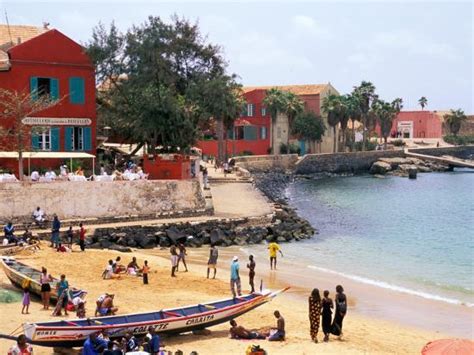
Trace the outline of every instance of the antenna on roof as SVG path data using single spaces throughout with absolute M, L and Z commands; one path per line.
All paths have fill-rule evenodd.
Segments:
M 8 18 L 7 11 L 5 7 L 5 17 L 8 31 L 10 39 L 10 42 L 13 44 L 12 34 L 11 34 Z

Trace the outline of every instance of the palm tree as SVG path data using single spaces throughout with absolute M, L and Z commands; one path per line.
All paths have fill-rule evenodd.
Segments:
M 351 146 L 351 151 L 355 151 L 355 122 L 357 121 L 361 121 L 361 115 L 360 104 L 358 96 L 353 94 L 348 95 L 347 98 L 347 103 L 348 115 L 352 123 Z
M 268 90 L 267 89 L 265 98 L 263 102 L 270 114 L 272 121 L 270 128 L 270 144 L 273 154 L 275 154 L 276 150 L 274 146 L 273 131 L 273 127 L 276 121 L 279 112 L 283 112 L 285 109 L 285 92 L 282 91 L 276 88 L 272 88 Z
M 462 122 L 466 120 L 467 120 L 467 116 L 465 114 L 463 110 L 459 109 L 455 110 L 451 109 L 449 114 L 447 114 L 443 116 L 446 124 L 447 124 L 451 133 L 456 137 L 461 127 Z
M 362 81 L 360 85 L 356 87 L 354 87 L 353 94 L 358 97 L 360 112 L 361 110 L 361 115 L 363 127 L 363 144 L 362 149 L 365 150 L 366 148 L 367 134 L 369 122 L 369 113 L 372 103 L 377 100 L 377 96 L 375 93 L 375 87 L 371 82 Z
M 341 95 L 340 117 L 340 125 L 342 133 L 342 149 L 343 153 L 345 151 L 346 143 L 346 132 L 349 120 L 351 116 L 351 107 L 352 103 L 350 95 L 343 95 L 342 97 Z
M 345 113 L 344 106 L 341 99 L 341 96 L 333 94 L 330 94 L 324 98 L 321 107 L 323 111 L 327 114 L 327 119 L 328 123 L 333 129 L 333 133 L 334 137 L 333 142 L 333 152 L 336 153 L 337 151 L 337 126 L 340 122 L 342 117 Z
M 384 139 L 384 144 L 385 150 L 387 147 L 387 140 L 392 128 L 393 121 L 400 111 L 403 106 L 401 98 L 398 98 L 389 103 L 382 100 L 378 100 L 374 102 L 372 110 L 376 119 L 380 126 L 381 132 Z
M 290 136 L 292 129 L 294 120 L 296 116 L 304 110 L 304 105 L 301 99 L 295 94 L 291 92 L 285 92 L 284 108 L 284 112 L 286 113 L 288 119 L 287 152 L 289 155 L 290 151 L 289 146 Z
M 418 102 L 422 109 L 423 110 L 425 106 L 427 106 L 428 101 L 426 97 L 422 96 L 418 101 Z

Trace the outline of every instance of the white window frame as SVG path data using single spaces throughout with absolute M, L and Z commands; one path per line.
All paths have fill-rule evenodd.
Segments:
M 267 139 L 267 127 L 265 126 L 261 126 L 260 129 L 260 139 Z
M 38 144 L 39 148 L 37 149 L 44 151 L 50 151 L 51 149 L 51 137 L 52 139 L 51 132 L 51 128 L 49 127 L 45 127 L 40 129 L 37 133 L 38 137 Z
M 264 117 L 266 116 L 266 107 L 262 107 L 261 110 L 261 116 Z
M 72 127 L 71 147 L 73 151 L 83 151 L 84 149 L 84 134 L 83 127 Z M 78 129 L 80 133 L 78 133 L 78 137 L 81 138 L 76 150 L 75 134 L 75 130 Z
M 247 103 L 247 116 L 249 117 L 253 117 L 254 115 L 253 106 L 254 108 L 253 104 L 249 103 L 248 105 Z

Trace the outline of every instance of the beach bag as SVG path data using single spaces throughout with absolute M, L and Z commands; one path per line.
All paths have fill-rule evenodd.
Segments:
M 246 355 L 265 355 L 266 353 L 267 352 L 258 345 L 249 345 L 246 350 Z

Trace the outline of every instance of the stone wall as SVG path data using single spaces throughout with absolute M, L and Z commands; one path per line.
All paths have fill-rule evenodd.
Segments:
M 467 146 L 444 147 L 438 148 L 423 148 L 409 149 L 409 152 L 420 154 L 430 155 L 437 156 L 448 155 L 463 159 L 472 159 L 474 155 L 474 145 Z
M 298 154 L 287 154 L 285 155 L 271 155 L 249 156 L 235 157 L 236 165 L 245 169 L 251 172 L 266 172 L 272 170 L 290 170 L 294 169 L 295 164 L 298 159 Z
M 396 150 L 394 151 L 374 151 L 347 153 L 325 154 L 309 154 L 304 156 L 303 159 L 296 163 L 295 168 L 295 174 L 301 174 L 335 173 L 352 173 L 369 170 L 372 164 L 382 157 L 404 157 L 404 152 L 401 150 Z
M 88 182 L 19 183 L 8 183 L 0 184 L 0 219 L 30 217 L 34 209 L 39 206 L 49 215 L 55 213 L 62 219 L 71 218 L 104 217 L 134 215 L 146 215 L 193 211 L 205 208 L 205 202 L 198 180 L 145 180 L 142 181 Z

